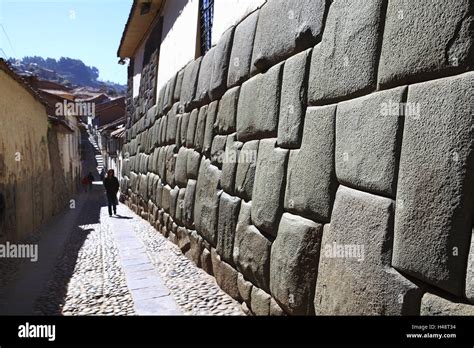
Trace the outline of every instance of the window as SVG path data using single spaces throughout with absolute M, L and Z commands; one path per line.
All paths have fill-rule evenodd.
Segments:
M 203 55 L 210 50 L 212 43 L 212 29 L 214 13 L 214 0 L 200 0 L 200 4 L 199 8 L 200 12 L 200 19 L 201 51 L 201 55 Z

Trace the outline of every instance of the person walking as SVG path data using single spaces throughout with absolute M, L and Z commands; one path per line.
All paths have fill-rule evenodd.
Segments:
M 92 191 L 93 183 L 93 182 L 95 179 L 92 173 L 93 172 L 89 172 L 88 177 L 87 175 L 88 180 L 89 190 Z
M 119 190 L 119 183 L 118 179 L 114 176 L 114 170 L 110 169 L 107 173 L 107 177 L 105 178 L 103 182 L 106 192 L 108 202 L 108 206 L 109 216 L 112 216 L 112 209 L 114 215 L 117 215 L 116 208 L 117 204 L 118 206 L 117 194 Z

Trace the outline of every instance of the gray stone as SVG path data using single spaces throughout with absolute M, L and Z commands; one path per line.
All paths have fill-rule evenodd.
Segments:
M 182 114 L 181 119 L 180 137 L 182 146 L 187 146 L 187 135 L 189 122 L 190 114 L 188 113 L 184 113 L 186 114 Z
M 209 104 L 205 123 L 205 127 L 203 145 L 202 151 L 204 155 L 209 156 L 211 150 L 214 134 L 214 125 L 216 117 L 218 105 L 218 101 L 215 101 Z
M 236 123 L 237 137 L 239 141 L 246 141 L 261 138 L 276 137 L 277 133 L 279 109 L 281 79 L 282 71 L 282 63 L 269 69 L 266 73 L 255 76 L 248 81 L 244 82 L 240 90 Z
M 286 210 L 320 222 L 328 222 L 331 214 L 332 205 L 337 187 L 336 177 L 334 171 L 334 150 L 335 106 L 308 108 L 306 113 L 301 150 L 291 150 L 288 163 L 288 174 L 284 206 Z
M 225 262 L 221 260 L 220 256 L 218 254 L 214 248 L 212 248 L 211 251 L 212 267 L 214 276 L 215 276 L 217 283 L 221 288 L 223 290 L 233 298 L 238 300 L 240 299 L 240 295 L 237 284 L 237 280 L 238 272 Z
M 176 231 L 177 244 L 183 253 L 186 253 L 190 248 L 190 239 L 189 234 L 186 228 L 182 227 L 178 227 Z
M 191 149 L 190 148 L 188 152 L 187 167 L 187 175 L 188 179 L 197 179 L 198 176 L 201 159 L 201 154 L 198 152 Z
M 177 153 L 177 147 L 174 145 L 169 145 L 166 149 L 166 171 L 165 180 L 170 186 L 174 186 L 175 184 L 175 168 Z
M 160 129 L 160 137 L 159 135 L 160 141 L 159 145 L 167 144 L 167 135 L 168 119 L 168 115 L 166 115 L 161 118 Z
M 258 10 L 251 14 L 240 23 L 236 27 L 234 34 L 232 49 L 229 63 L 229 67 L 227 79 L 227 87 L 230 88 L 240 84 L 250 77 L 250 69 L 252 57 L 254 38 L 259 14 Z
M 269 272 L 270 264 L 271 242 L 264 236 L 263 236 L 255 226 L 251 225 L 251 203 L 242 202 L 235 234 L 233 255 L 234 263 L 242 274 L 255 285 L 269 292 Z
M 194 150 L 183 148 L 185 147 L 181 147 L 179 150 L 176 160 L 175 169 L 175 180 L 176 184 L 180 187 L 186 187 L 187 181 L 187 170 L 188 152 L 192 151 Z
M 286 314 L 283 310 L 273 298 L 271 298 L 270 303 L 270 311 L 269 315 L 272 316 L 285 316 Z
M 220 134 L 229 134 L 235 132 L 236 122 L 236 118 L 240 86 L 238 86 L 228 90 L 223 96 L 219 104 L 219 105 L 215 127 L 219 135 Z
M 174 102 L 179 101 L 181 93 L 181 90 L 184 73 L 184 68 L 177 73 L 176 80 L 176 82 L 174 91 L 173 96 L 173 100 Z
M 163 112 L 167 112 L 173 105 L 174 94 L 174 90 L 176 82 L 176 75 L 174 75 L 167 83 L 165 89 L 164 99 L 163 108 Z
M 235 134 L 227 136 L 226 144 L 222 162 L 222 167 L 221 188 L 226 192 L 230 194 L 234 194 L 235 178 L 240 149 L 242 148 L 242 143 L 235 141 Z
M 186 134 L 186 145 L 189 149 L 194 147 L 194 139 L 196 130 L 198 115 L 199 112 L 198 109 L 194 109 L 190 114 L 188 124 L 188 128 Z
M 203 158 L 201 162 L 196 189 L 194 212 L 194 216 L 196 228 L 200 235 L 215 247 L 217 240 L 217 227 L 218 211 L 220 191 L 218 191 L 220 176 L 220 171 L 216 167 L 211 165 L 209 160 Z
M 220 200 L 218 214 L 218 227 L 217 229 L 218 233 L 216 250 L 223 260 L 228 263 L 233 264 L 233 252 L 235 232 L 238 217 L 240 209 L 240 198 L 233 197 L 223 192 L 220 197 Z
M 340 186 L 337 193 L 330 226 L 324 230 L 323 234 L 314 302 L 316 315 L 418 315 L 422 293 L 420 289 L 397 272 L 390 266 L 393 224 L 394 201 L 388 198 L 382 197 Z
M 175 221 L 181 226 L 185 225 L 184 224 L 185 208 L 185 199 L 186 189 L 182 187 L 179 191 L 179 192 L 177 199 Z
M 214 57 L 215 47 L 213 47 L 203 56 L 200 68 L 198 81 L 194 101 L 196 106 L 198 106 L 209 103 L 210 99 L 209 93 L 212 76 L 212 72 L 214 63 Z
M 196 187 L 196 180 L 189 179 L 187 185 L 184 199 L 184 203 L 183 214 L 184 212 L 183 219 L 184 225 L 188 228 L 194 228 L 194 202 Z
M 147 183 L 147 176 L 143 174 L 140 174 L 139 177 L 139 188 L 138 192 L 142 199 L 146 201 L 148 200 Z
M 163 190 L 164 186 L 161 179 L 159 179 L 156 188 L 156 195 L 155 202 L 158 207 L 163 208 L 162 199 Z
M 171 200 L 171 188 L 169 185 L 165 185 L 163 188 L 162 195 L 162 206 L 161 206 L 164 210 L 164 211 L 168 213 L 170 212 Z
M 364 94 L 375 89 L 377 77 L 378 54 L 383 32 L 383 8 L 386 0 L 374 0 L 361 2 L 357 0 L 339 0 L 332 3 L 330 7 L 321 44 L 316 46 L 313 50 L 309 80 L 308 95 L 308 101 L 310 105 L 320 104 L 357 96 Z
M 182 119 L 182 115 L 180 114 L 179 113 L 176 117 L 177 121 L 176 134 L 175 139 L 175 143 L 178 148 L 184 145 L 186 144 L 182 144 L 181 139 L 181 133 Z
M 390 90 L 372 94 L 338 104 L 336 122 L 336 175 L 339 182 L 344 185 L 373 193 L 391 197 L 395 196 L 398 165 L 403 128 L 402 105 L 406 91 L 406 87 L 401 87 Z
M 166 138 L 166 143 L 170 144 L 175 142 L 177 133 L 177 104 L 175 104 L 168 114 L 167 117 Z
M 249 202 L 252 198 L 253 187 L 254 183 L 256 166 L 256 162 L 258 153 L 259 141 L 255 140 L 256 141 L 250 141 L 245 143 L 239 153 L 237 168 L 235 178 L 235 193 L 245 200 Z
M 422 297 L 420 314 L 428 316 L 474 316 L 474 305 L 458 302 L 454 302 L 435 295 L 434 294 L 426 293 Z
M 471 240 L 470 250 L 469 252 L 467 268 L 466 279 L 466 286 L 465 284 L 466 292 L 466 297 L 470 302 L 474 303 L 474 228 L 472 229 Z
M 288 313 L 292 315 L 310 315 L 314 314 L 314 306 L 313 302 L 318 268 L 318 264 L 323 226 L 312 221 L 298 216 L 285 213 L 282 217 L 278 230 L 278 234 L 272 245 L 270 265 L 270 286 L 271 294 L 283 309 Z
M 213 139 L 210 154 L 211 163 L 221 169 L 224 156 L 224 153 L 227 141 L 227 136 L 225 135 L 216 135 Z
M 190 235 L 189 233 L 190 246 L 189 250 L 184 254 L 199 267 L 201 266 L 201 255 L 203 251 L 202 238 L 196 231 L 191 231 Z
M 211 252 L 206 248 L 205 247 L 202 251 L 201 258 L 201 268 L 207 273 L 211 275 L 213 275 L 213 265 L 212 261 Z
M 181 89 L 180 102 L 183 106 L 185 110 L 183 111 L 190 111 L 193 107 L 193 102 L 195 94 L 202 57 L 190 62 L 185 68 L 184 72 Z
M 222 97 L 226 90 L 227 84 L 227 80 L 229 65 L 229 61 L 231 52 L 234 33 L 234 27 L 231 27 L 224 32 L 215 47 L 213 67 L 212 73 L 212 77 L 210 82 L 210 86 L 209 95 L 212 101 L 216 100 Z
M 199 112 L 197 120 L 196 129 L 194 140 L 194 147 L 197 151 L 201 152 L 203 149 L 205 130 L 206 126 L 206 122 L 208 111 L 208 105 L 205 105 L 199 109 Z
M 419 112 L 405 118 L 397 191 L 397 207 L 395 217 L 395 231 L 393 261 L 393 266 L 399 270 L 460 297 L 465 296 L 466 261 L 468 257 L 474 209 L 474 131 L 472 115 L 472 94 L 465 91 L 471 91 L 474 84 L 474 72 L 409 86 L 407 104 L 419 106 Z
M 271 296 L 266 292 L 254 286 L 251 293 L 251 310 L 254 315 L 259 316 L 270 316 L 270 304 Z
M 170 216 L 174 219 L 176 219 L 176 208 L 178 199 L 179 191 L 179 187 L 177 186 L 175 186 L 171 189 L 170 194 Z
M 275 148 L 275 139 L 264 139 L 260 141 L 255 176 L 255 184 L 253 189 L 252 214 L 252 221 L 258 228 L 267 233 L 276 236 L 277 230 L 277 224 L 283 209 L 283 197 L 285 188 L 284 186 L 286 175 L 286 169 L 288 154 L 288 150 L 284 150 L 280 148 Z
M 157 165 L 158 174 L 162 180 L 165 180 L 166 170 L 166 160 L 167 148 L 165 147 L 160 147 L 159 149 Z
M 251 294 L 252 288 L 253 286 L 251 282 L 245 280 L 243 275 L 240 273 L 238 273 L 237 284 L 240 296 L 245 303 L 250 304 L 251 300 Z
M 442 0 L 414 2 L 406 0 L 392 0 L 388 2 L 379 69 L 379 84 L 384 87 L 416 82 L 474 69 L 474 39 L 472 33 L 474 17 L 471 0 Z
M 163 110 L 164 98 L 166 90 L 166 85 L 160 89 L 160 90 L 158 94 L 157 103 L 157 114 L 159 115 L 163 115 Z
M 304 120 L 304 115 L 306 107 L 307 85 L 307 78 L 309 70 L 309 58 L 311 55 L 311 49 L 300 53 L 290 58 L 285 62 L 283 74 L 278 129 L 278 146 L 288 148 L 296 148 L 300 147 L 301 138 Z
M 326 9 L 329 5 L 329 2 L 322 0 L 270 0 L 261 8 L 257 26 L 254 45 L 252 63 L 253 61 L 252 71 L 258 70 L 263 71 L 296 53 L 302 51 L 315 45 L 321 38 L 324 24 L 324 20 Z

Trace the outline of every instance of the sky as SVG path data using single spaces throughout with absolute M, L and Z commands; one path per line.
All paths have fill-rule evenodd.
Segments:
M 0 57 L 7 58 L 22 58 L 26 56 L 40 56 L 44 58 L 48 57 L 57 59 L 63 56 L 82 60 L 86 65 L 98 67 L 100 74 L 99 79 L 103 81 L 110 81 L 126 85 L 127 75 L 127 66 L 118 64 L 117 51 L 133 0 L 0 0 Z

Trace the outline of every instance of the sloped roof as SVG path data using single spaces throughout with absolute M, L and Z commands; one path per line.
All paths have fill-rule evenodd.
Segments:
M 147 32 L 149 31 L 157 15 L 158 15 L 165 0 L 134 0 L 128 19 L 123 32 L 119 48 L 117 54 L 121 59 L 133 57 L 135 51 Z M 143 13 L 146 9 L 147 13 Z

